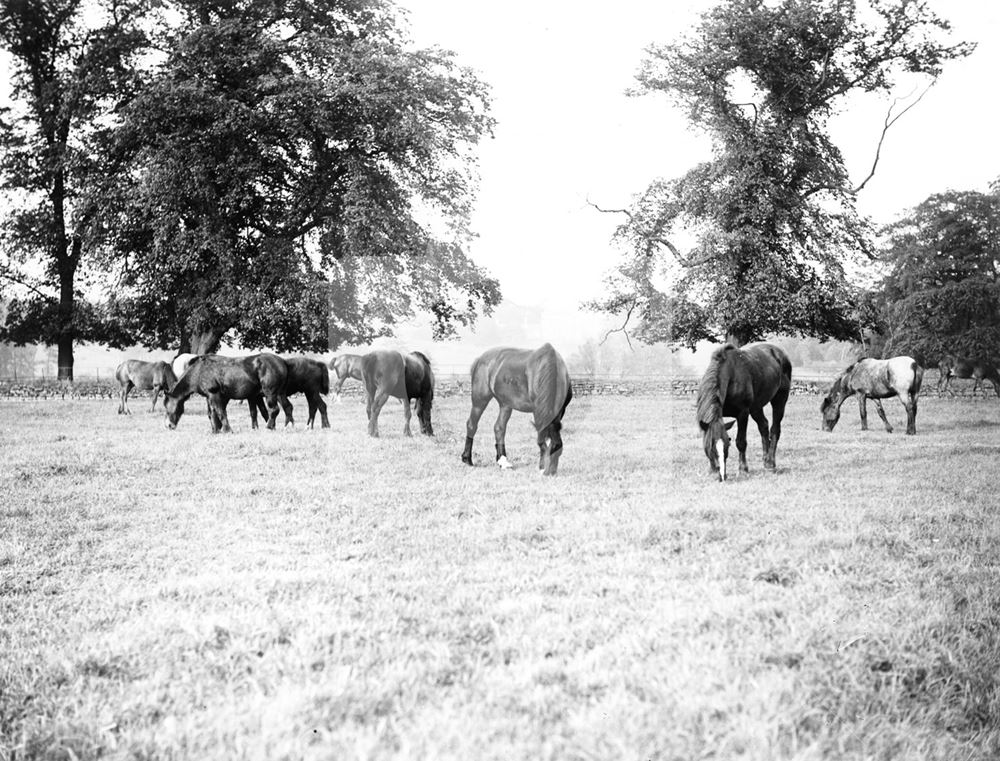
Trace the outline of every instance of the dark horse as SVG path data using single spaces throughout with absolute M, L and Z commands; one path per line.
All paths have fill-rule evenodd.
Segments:
M 419 351 L 406 354 L 392 350 L 376 350 L 362 356 L 362 373 L 366 394 L 366 411 L 369 422 L 368 431 L 371 436 L 378 437 L 378 416 L 389 395 L 402 400 L 405 418 L 404 434 L 410 436 L 411 410 L 409 400 L 416 399 L 416 412 L 422 433 L 432 436 L 431 411 L 434 393 L 434 377 L 429 359 Z
M 306 396 L 308 407 L 307 427 L 313 428 L 317 408 L 321 414 L 322 428 L 330 428 L 330 423 L 327 414 L 327 405 L 320 395 L 329 393 L 329 374 L 325 364 L 317 360 L 298 356 L 284 358 L 288 371 L 284 394 L 284 398 L 300 392 Z M 291 413 L 291 405 L 278 398 L 286 413 L 286 425 L 294 423 Z
M 362 369 L 362 356 L 351 354 L 340 354 L 331 361 L 329 366 L 334 372 L 337 377 L 333 390 L 334 396 L 334 401 L 338 403 L 341 401 L 341 390 L 344 383 L 347 379 L 352 378 L 363 382 Z
M 1000 398 L 1000 373 L 995 366 L 984 360 L 972 360 L 951 356 L 947 356 L 939 362 L 940 374 L 938 384 L 938 392 L 942 393 L 949 390 L 950 381 L 954 378 L 965 379 L 974 378 L 972 393 L 974 397 L 982 381 L 989 380 L 992 384 L 996 395 Z
M 177 382 L 177 378 L 168 363 L 162 361 L 150 362 L 139 360 L 126 360 L 119 365 L 116 370 L 116 377 L 121 386 L 118 414 L 131 414 L 127 404 L 128 394 L 134 388 L 141 390 L 154 390 L 151 411 L 155 411 L 156 402 L 161 391 L 165 393 L 173 388 Z
M 512 467 L 506 456 L 505 443 L 506 427 L 513 410 L 532 413 L 540 452 L 539 469 L 546 475 L 556 475 L 563 445 L 560 433 L 563 415 L 572 398 L 572 389 L 569 374 L 562 358 L 550 344 L 546 343 L 536 351 L 502 347 L 488 350 L 475 361 L 471 369 L 472 408 L 467 424 L 467 436 L 462 461 L 472 466 L 473 443 L 480 418 L 491 399 L 496 398 L 501 409 L 494 427 L 497 463 L 502 468 Z
M 185 401 L 196 392 L 208 398 L 209 416 L 213 432 L 232 432 L 225 407 L 230 399 L 248 399 L 253 428 L 257 427 L 257 413 L 256 404 L 258 397 L 263 396 L 267 403 L 268 417 L 267 427 L 273 431 L 279 407 L 279 397 L 283 397 L 289 368 L 283 359 L 272 354 L 260 354 L 241 358 L 221 357 L 217 355 L 202 355 L 192 360 L 187 370 L 174 388 L 165 395 L 166 427 L 174 429 L 183 413 Z
M 703 436 L 704 451 L 710 462 L 710 472 L 718 473 L 720 482 L 726 480 L 726 463 L 730 442 L 728 431 L 734 422 L 738 424 L 736 442 L 739 455 L 739 470 L 744 473 L 749 473 L 746 457 L 748 420 L 751 416 L 757 424 L 762 442 L 764 468 L 775 471 L 775 454 L 781 431 L 781 423 L 790 390 L 792 369 L 789 359 L 781 349 L 769 343 L 756 343 L 740 348 L 727 344 L 714 352 L 697 393 L 697 420 Z M 764 406 L 770 402 L 772 412 L 772 424 L 769 432 Z M 735 421 L 725 424 L 723 417 L 735 417 Z
M 841 406 L 849 396 L 858 395 L 862 431 L 867 429 L 866 398 L 872 398 L 887 430 L 890 434 L 893 430 L 887 419 L 880 400 L 898 395 L 907 412 L 907 434 L 912 435 L 916 433 L 915 421 L 917 412 L 917 399 L 922 384 L 923 368 L 910 356 L 899 356 L 885 360 L 866 358 L 848 367 L 836 380 L 821 405 L 824 431 L 832 431 L 839 419 Z

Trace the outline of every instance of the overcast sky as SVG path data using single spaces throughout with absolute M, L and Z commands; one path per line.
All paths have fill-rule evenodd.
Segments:
M 397 0 L 409 11 L 412 34 L 417 44 L 438 44 L 455 52 L 459 62 L 478 71 L 493 89 L 496 136 L 481 147 L 481 190 L 473 226 L 480 236 L 472 248 L 473 257 L 500 279 L 505 298 L 521 304 L 573 310 L 583 299 L 599 295 L 603 276 L 616 260 L 609 241 L 617 220 L 589 208 L 587 198 L 605 207 L 623 207 L 655 177 L 676 177 L 707 155 L 708 141 L 689 130 L 685 120 L 662 96 L 627 97 L 645 48 L 649 43 L 668 43 L 692 25 L 710 3 L 691 0 L 582 3 L 563 0 L 520 0 L 486 4 L 457 0 Z M 860 208 L 878 221 L 887 221 L 932 193 L 950 188 L 983 190 L 998 174 L 996 79 L 1000 72 L 1000 4 L 989 0 L 932 0 L 931 7 L 953 24 L 953 39 L 979 42 L 977 50 L 966 60 L 951 64 L 925 98 L 890 130 L 876 175 L 859 197 Z M 831 125 L 856 183 L 869 171 L 889 100 L 857 101 Z

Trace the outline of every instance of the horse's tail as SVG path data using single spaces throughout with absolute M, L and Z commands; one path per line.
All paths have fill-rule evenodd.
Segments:
M 123 385 L 128 382 L 128 373 L 127 368 L 128 364 L 128 360 L 125 360 L 118 365 L 115 372 L 116 380 Z
M 912 378 L 909 391 L 912 396 L 916 396 L 920 391 L 922 385 L 922 381 L 924 373 L 924 368 L 914 360 L 911 363 Z
M 567 396 L 571 394 L 568 372 L 562 358 L 549 343 L 545 343 L 529 357 L 529 366 L 534 368 L 533 376 L 534 392 L 534 420 L 536 429 L 540 431 L 558 417 L 568 403 Z
M 329 374 L 325 364 L 321 362 L 317 362 L 320 372 L 320 393 L 324 395 L 328 395 L 330 390 Z

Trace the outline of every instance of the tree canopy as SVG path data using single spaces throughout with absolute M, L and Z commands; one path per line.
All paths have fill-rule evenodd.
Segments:
M 855 183 L 849 178 L 842 154 L 829 135 L 829 118 L 855 93 L 889 93 L 901 72 L 933 78 L 947 61 L 968 54 L 970 45 L 947 43 L 948 23 L 934 14 L 922 0 L 878 2 L 862 8 L 847 0 L 726 0 L 704 14 L 697 29 L 675 44 L 651 46 L 638 77 L 639 93 L 664 93 L 687 111 L 692 124 L 711 136 L 714 156 L 677 179 L 656 179 L 627 210 L 615 237 L 629 253 L 610 278 L 609 295 L 590 306 L 638 319 L 637 336 L 645 341 L 667 341 L 693 346 L 698 340 L 728 338 L 742 343 L 774 332 L 856 340 L 860 333 L 860 296 L 846 274 L 850 262 L 863 263 L 874 254 L 870 225 L 855 209 L 855 196 L 872 176 Z M 873 148 L 880 147 L 886 131 L 873 135 Z M 899 113 L 886 118 L 886 129 Z
M 1000 186 L 998 182 L 991 193 L 968 191 L 950 191 L 933 195 L 884 230 L 885 241 L 880 255 L 888 270 L 882 288 L 872 294 L 872 305 L 877 315 L 881 336 L 881 352 L 887 355 L 907 353 L 926 363 L 935 363 L 946 354 L 1000 361 Z
M 181 22 L 164 36 L 167 55 L 141 92 L 125 109 L 117 143 L 119 172 L 107 186 L 102 217 L 108 268 L 115 274 L 112 314 L 126 328 L 123 338 L 157 346 L 212 352 L 227 333 L 246 347 L 319 350 L 384 334 L 418 308 L 434 314 L 436 335 L 444 337 L 499 302 L 499 285 L 466 256 L 467 219 L 477 180 L 473 147 L 492 129 L 486 86 L 443 51 L 411 48 L 391 5 L 381 0 L 320 0 L 308 3 L 261 0 L 180 0 Z

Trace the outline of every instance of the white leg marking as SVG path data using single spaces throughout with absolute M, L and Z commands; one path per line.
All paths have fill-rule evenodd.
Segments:
M 505 454 L 498 459 L 497 464 L 500 468 L 505 469 L 511 469 L 514 467 L 509 461 Z

